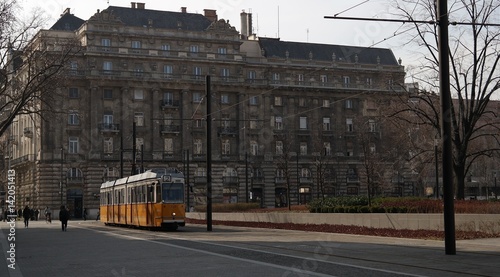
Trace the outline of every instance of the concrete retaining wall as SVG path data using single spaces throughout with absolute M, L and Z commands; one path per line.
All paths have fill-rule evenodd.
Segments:
M 409 229 L 412 230 L 444 230 L 444 218 L 443 214 L 409 214 L 387 213 L 287 213 L 268 212 L 270 213 L 212 213 L 212 220 L 231 221 L 266 222 L 281 223 L 314 224 L 351 225 L 378 228 Z M 455 214 L 455 222 L 456 230 L 473 231 L 478 231 L 490 233 L 500 233 L 500 214 Z M 187 214 L 187 218 L 206 220 L 206 213 L 200 213 L 192 212 Z

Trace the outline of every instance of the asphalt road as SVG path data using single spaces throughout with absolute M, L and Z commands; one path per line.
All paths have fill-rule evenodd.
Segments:
M 187 276 L 417 276 L 500 276 L 500 239 L 494 239 L 457 242 L 457 255 L 444 255 L 444 242 L 305 232 L 297 231 L 215 226 L 209 233 L 204 225 L 190 225 L 175 232 L 162 232 L 107 226 L 95 221 L 70 221 L 67 232 L 62 232 L 58 221 L 48 224 L 43 221 L 30 222 L 30 228 L 24 229 L 22 222 L 18 222 L 13 235 L 7 223 L 0 223 L 0 239 L 4 258 L 0 263 L 0 276 L 18 277 L 95 276 Z M 14 248 L 8 239 L 15 237 Z M 9 259 L 13 252 L 15 260 Z

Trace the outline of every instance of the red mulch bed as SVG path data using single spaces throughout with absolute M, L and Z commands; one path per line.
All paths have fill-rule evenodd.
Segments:
M 428 230 L 400 230 L 385 228 L 375 228 L 355 226 L 320 224 L 304 224 L 282 223 L 258 222 L 223 221 L 213 220 L 211 224 L 219 225 L 259 228 L 281 229 L 318 232 L 335 233 L 376 236 L 421 239 L 438 240 L 444 240 L 444 231 Z M 482 232 L 474 232 L 456 231 L 455 236 L 457 240 L 500 237 L 500 234 L 490 234 Z M 206 220 L 188 219 L 185 222 L 195 224 L 206 224 Z

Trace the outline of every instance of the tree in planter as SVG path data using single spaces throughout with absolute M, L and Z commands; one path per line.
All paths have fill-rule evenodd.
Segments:
M 465 195 L 465 183 L 468 172 L 475 160 L 482 156 L 492 157 L 500 148 L 498 143 L 482 149 L 472 150 L 471 144 L 484 137 L 489 137 L 491 141 L 498 142 L 500 138 L 500 123 L 494 119 L 498 116 L 496 110 L 491 107 L 490 100 L 500 89 L 500 76 L 499 71 L 500 51 L 498 47 L 500 42 L 500 27 L 487 24 L 497 22 L 495 17 L 500 10 L 500 2 L 493 0 L 482 1 L 464 0 L 454 1 L 449 14 L 450 22 L 454 21 L 468 24 L 459 24 L 450 28 L 450 49 L 449 47 L 451 89 L 454 96 L 451 105 L 450 111 L 444 111 L 450 116 L 452 125 L 453 167 L 456 179 L 456 199 L 463 199 Z M 439 84 L 438 75 L 439 62 L 438 55 L 438 25 L 414 23 L 410 28 L 416 31 L 412 40 L 427 51 L 422 61 L 420 74 L 414 75 L 414 79 L 428 87 L 428 91 L 438 91 Z M 405 107 L 393 115 L 398 116 L 403 113 L 412 112 L 416 115 L 412 120 L 414 124 L 428 124 L 441 131 L 439 105 L 439 97 L 430 92 L 418 91 L 405 99 Z M 408 20 L 430 20 L 437 21 L 435 1 L 431 0 L 422 1 L 418 0 L 403 0 L 397 2 L 398 14 Z M 409 104 L 410 99 L 416 100 L 418 105 Z

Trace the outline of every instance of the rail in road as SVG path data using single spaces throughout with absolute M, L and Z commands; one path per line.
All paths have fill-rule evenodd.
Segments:
M 34 221 L 26 230 L 19 221 L 15 230 L 15 269 L 10 269 L 8 260 L 10 247 L 8 239 L 10 232 L 7 223 L 0 222 L 0 239 L 4 258 L 0 263 L 0 276 L 42 277 L 47 276 L 243 276 L 452 276 L 498 276 L 500 271 L 500 240 L 492 239 L 457 242 L 457 255 L 445 255 L 443 241 L 416 240 L 319 233 L 297 231 L 215 226 L 211 232 L 206 231 L 206 226 L 191 224 L 174 232 L 163 232 L 107 226 L 95 221 L 70 221 L 67 232 L 61 232 L 58 221 L 51 224 Z

